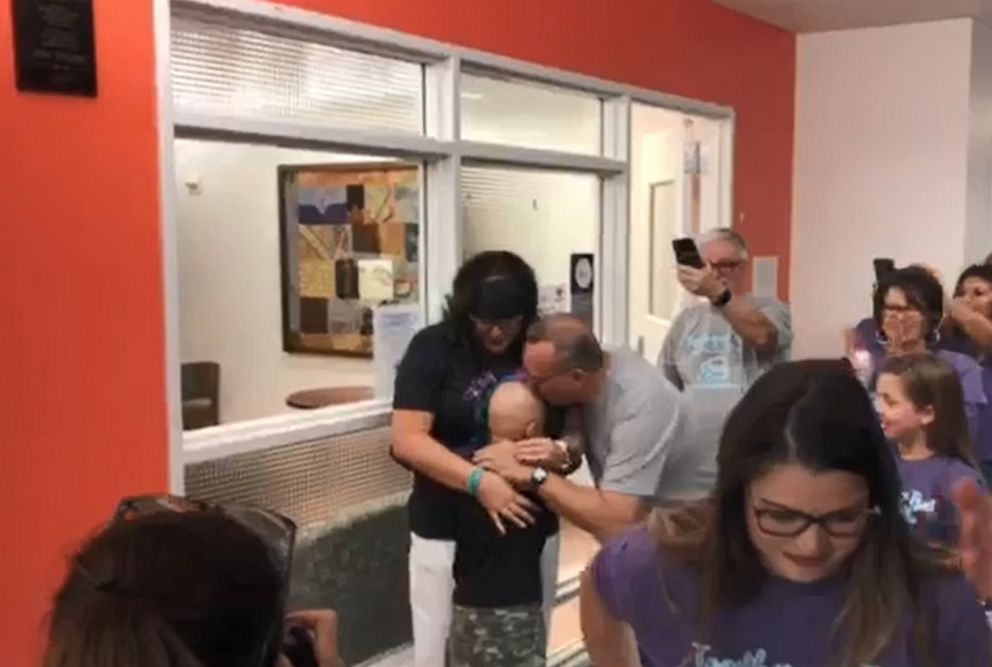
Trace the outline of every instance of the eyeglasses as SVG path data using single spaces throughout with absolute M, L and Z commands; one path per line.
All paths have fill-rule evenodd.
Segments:
M 201 512 L 211 511 L 226 516 L 249 530 L 263 541 L 272 552 L 273 559 L 284 581 L 288 582 L 290 568 L 297 527 L 291 519 L 273 511 L 249 505 L 239 504 L 216 504 L 170 495 L 151 495 L 126 498 L 120 501 L 114 515 L 113 522 L 133 520 L 141 517 L 169 512 L 174 513 Z
M 126 498 L 119 502 L 111 523 L 131 521 L 144 517 L 166 513 L 183 513 L 212 512 L 227 517 L 257 536 L 267 547 L 274 566 L 282 581 L 282 597 L 280 609 L 285 605 L 288 595 L 292 558 L 297 530 L 296 522 L 278 513 L 250 505 L 236 504 L 216 504 L 170 495 L 152 495 Z M 255 664 L 261 666 L 269 663 L 269 658 L 282 638 L 283 618 L 274 618 L 272 630 L 264 643 L 259 646 Z M 84 575 L 100 590 L 110 593 L 115 593 L 116 580 L 112 577 L 108 580 L 99 581 L 90 573 L 82 568 Z
M 523 321 L 523 316 L 516 316 L 512 318 L 500 319 L 492 319 L 478 318 L 474 316 L 470 316 L 470 320 L 476 328 L 485 332 L 489 332 L 494 329 L 498 329 L 505 332 L 510 330 L 519 329 Z
M 571 374 L 576 369 L 567 368 L 557 370 L 547 375 L 541 376 L 537 376 L 529 374 L 525 375 L 523 379 L 530 388 L 539 392 L 541 387 L 547 383 L 557 378 Z
M 899 318 L 903 318 L 913 314 L 920 314 L 920 309 L 907 305 L 897 305 L 883 304 L 883 315 L 890 315 Z
M 761 508 L 753 507 L 759 529 L 770 536 L 778 537 L 797 538 L 814 525 L 819 526 L 832 537 L 845 538 L 858 536 L 865 526 L 870 517 L 881 515 L 879 507 L 854 510 L 843 510 L 818 516 L 791 509 L 779 508 Z
M 726 261 L 722 262 L 714 262 L 710 263 L 710 267 L 715 271 L 720 272 L 729 272 L 735 270 L 743 264 L 743 261 Z

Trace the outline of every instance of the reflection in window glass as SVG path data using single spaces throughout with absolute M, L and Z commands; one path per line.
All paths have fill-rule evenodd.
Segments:
M 601 101 L 596 97 L 563 89 L 537 85 L 532 83 L 498 79 L 466 74 L 461 77 L 461 99 L 462 137 L 469 140 L 575 153 L 597 155 L 601 153 Z
M 423 133 L 423 86 L 422 65 L 265 32 L 255 29 L 212 22 L 196 16 L 186 16 L 181 10 L 173 17 L 172 34 L 171 74 L 175 107 L 182 112 L 211 113 L 265 120 L 286 120 L 347 128 L 412 133 Z
M 374 323 L 385 316 L 398 317 L 414 329 L 420 324 L 420 233 L 423 222 L 420 200 L 421 182 L 419 165 L 378 157 L 287 149 L 271 146 L 177 139 L 175 153 L 178 201 L 181 361 L 183 365 L 183 410 L 187 429 L 387 396 L 392 383 L 381 375 L 393 352 L 391 346 L 375 349 Z
M 570 279 L 572 254 L 596 253 L 599 239 L 600 179 L 594 175 L 532 170 L 479 167 L 464 168 L 461 187 L 464 207 L 464 257 L 486 250 L 507 250 L 517 253 L 535 269 L 541 294 L 542 306 L 545 310 L 571 311 Z

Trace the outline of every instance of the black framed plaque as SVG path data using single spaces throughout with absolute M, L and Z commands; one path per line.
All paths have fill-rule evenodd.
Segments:
M 17 87 L 20 91 L 95 97 L 97 93 L 93 0 L 12 0 L 16 78 Z

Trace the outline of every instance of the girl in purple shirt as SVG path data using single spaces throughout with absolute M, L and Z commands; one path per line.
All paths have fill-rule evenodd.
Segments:
M 717 485 L 709 499 L 655 514 L 649 524 L 605 546 L 582 579 L 582 625 L 592 663 L 600 667 L 629 667 L 635 658 L 634 641 L 654 667 L 992 667 L 992 638 L 976 593 L 950 561 L 948 553 L 917 539 L 901 516 L 899 473 L 868 396 L 849 368 L 840 362 L 797 362 L 777 365 L 754 384 L 728 418 L 719 448 Z M 633 641 L 624 631 L 624 623 L 633 630 Z
M 961 386 L 955 370 L 946 362 L 927 353 L 888 358 L 882 367 L 877 386 L 877 407 L 884 433 L 895 447 L 899 472 L 903 483 L 903 514 L 922 539 L 954 546 L 958 536 L 956 513 L 951 496 L 953 487 L 962 479 L 983 480 L 974 456 L 964 406 Z

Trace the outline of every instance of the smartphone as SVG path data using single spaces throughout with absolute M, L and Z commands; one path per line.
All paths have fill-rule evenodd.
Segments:
M 880 283 L 895 271 L 895 264 L 893 259 L 889 258 L 875 258 L 873 262 L 876 283 Z
M 676 262 L 680 265 L 698 269 L 703 269 L 705 265 L 694 240 L 690 238 L 680 238 L 672 241 L 672 246 L 675 254 Z
M 283 643 L 282 652 L 293 667 L 318 667 L 318 664 L 312 640 L 309 634 L 305 629 L 297 627 L 291 627 L 288 631 L 287 636 Z

